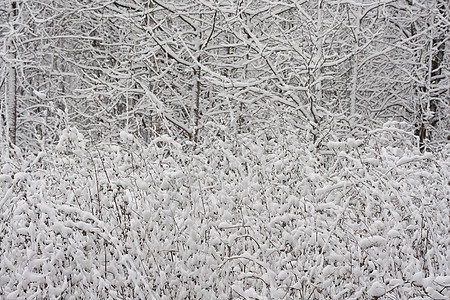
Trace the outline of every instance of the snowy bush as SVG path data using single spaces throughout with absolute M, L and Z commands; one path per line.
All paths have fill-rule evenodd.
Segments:
M 313 147 L 292 134 L 277 139 L 239 135 L 234 143 L 221 140 L 209 140 L 196 146 L 162 136 L 145 145 L 123 133 L 121 143 L 87 144 L 76 128 L 66 129 L 57 147 L 37 155 L 9 157 L 4 153 L 1 162 L 0 193 L 0 296 L 7 299 L 30 298 L 169 299 L 444 299 L 450 297 L 449 233 L 450 197 L 449 185 L 450 171 L 449 148 L 440 155 L 429 153 L 422 154 L 398 140 L 396 146 L 381 141 L 391 136 L 391 129 L 370 131 L 364 136 L 339 139 L 340 134 L 331 132 Z

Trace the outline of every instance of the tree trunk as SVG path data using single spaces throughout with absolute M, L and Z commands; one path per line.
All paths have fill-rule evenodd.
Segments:
M 420 91 L 425 97 L 425 102 L 421 105 L 419 113 L 419 122 L 418 127 L 415 132 L 419 139 L 419 150 L 422 152 L 426 151 L 426 139 L 431 140 L 431 128 L 436 128 L 440 120 L 448 116 L 443 116 L 440 110 L 441 102 L 445 96 L 443 97 L 448 91 L 448 87 L 440 87 L 439 84 L 445 76 L 441 76 L 443 68 L 442 64 L 444 60 L 446 39 L 449 31 L 446 25 L 435 25 L 439 19 L 447 19 L 446 0 L 436 0 L 436 13 L 439 15 L 431 17 L 430 31 L 431 38 L 429 42 L 429 47 L 427 72 L 424 79 L 424 85 L 420 87 Z M 413 23 L 411 26 L 411 33 L 415 35 L 415 29 Z
M 17 116 L 17 109 L 16 86 L 16 69 L 15 65 L 16 61 L 16 52 L 13 45 L 12 41 L 9 41 L 9 45 L 8 66 L 7 82 L 6 91 L 6 123 L 9 141 L 9 142 L 16 145 Z M 10 15 L 12 19 L 12 23 L 14 23 L 17 15 L 17 4 L 14 0 L 11 5 L 12 10 Z

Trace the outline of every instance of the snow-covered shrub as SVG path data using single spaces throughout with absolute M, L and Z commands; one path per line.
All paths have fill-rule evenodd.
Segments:
M 277 138 L 259 133 L 237 135 L 235 140 L 207 139 L 197 146 L 162 136 L 145 145 L 127 135 L 121 142 L 90 144 L 74 129 L 66 130 L 55 151 L 42 152 L 36 157 L 2 158 L 0 186 L 0 298 L 18 298 L 186 299 L 367 299 L 379 297 L 389 299 L 443 299 L 450 296 L 449 217 L 449 155 L 422 154 L 410 147 L 410 136 L 403 145 L 398 134 L 395 145 L 383 143 L 379 135 L 389 137 L 392 129 L 357 132 L 350 139 L 331 128 L 322 132 L 321 141 L 312 145 L 291 132 Z

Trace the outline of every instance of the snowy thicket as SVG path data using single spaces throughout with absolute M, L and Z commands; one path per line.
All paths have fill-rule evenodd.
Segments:
M 289 133 L 270 138 L 264 131 L 237 135 L 234 140 L 206 139 L 198 146 L 163 135 L 146 145 L 126 132 L 121 132 L 122 143 L 92 143 L 74 128 L 67 128 L 61 135 L 58 145 L 36 155 L 2 155 L 0 184 L 0 297 L 7 299 L 79 299 L 354 299 L 448 299 L 450 295 L 450 199 L 450 147 L 445 148 L 438 154 L 428 152 L 423 154 L 408 144 L 408 137 L 399 124 L 388 124 L 382 128 L 349 138 L 342 138 L 331 130 L 327 138 L 316 144 L 306 143 L 299 134 Z
M 377 124 L 393 120 L 407 122 L 416 133 L 422 148 L 432 149 L 448 141 L 450 124 L 450 81 L 449 0 L 382 1 L 376 0 L 341 1 L 241 0 L 180 0 L 80 1 L 58 0 L 22 1 L 0 0 L 0 121 L 0 139 L 3 143 L 6 136 L 21 149 L 38 151 L 58 141 L 60 132 L 67 127 L 74 126 L 96 139 L 115 139 L 123 128 L 148 142 L 161 134 L 197 141 L 206 135 L 210 123 L 239 132 L 252 131 L 263 126 L 264 114 L 282 114 L 282 118 L 298 127 L 320 122 L 319 112 L 323 109 L 348 118 L 358 115 L 362 116 L 365 124 Z
M 75 1 L 61 0 L 20 1 L 0 0 L 0 299 L 450 299 L 450 77 L 449 2 L 445 0 L 356 1 L 186 0 Z

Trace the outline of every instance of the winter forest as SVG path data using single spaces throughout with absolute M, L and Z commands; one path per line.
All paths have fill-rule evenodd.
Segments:
M 0 299 L 266 299 L 450 299 L 450 3 L 445 0 L 0 0 Z

